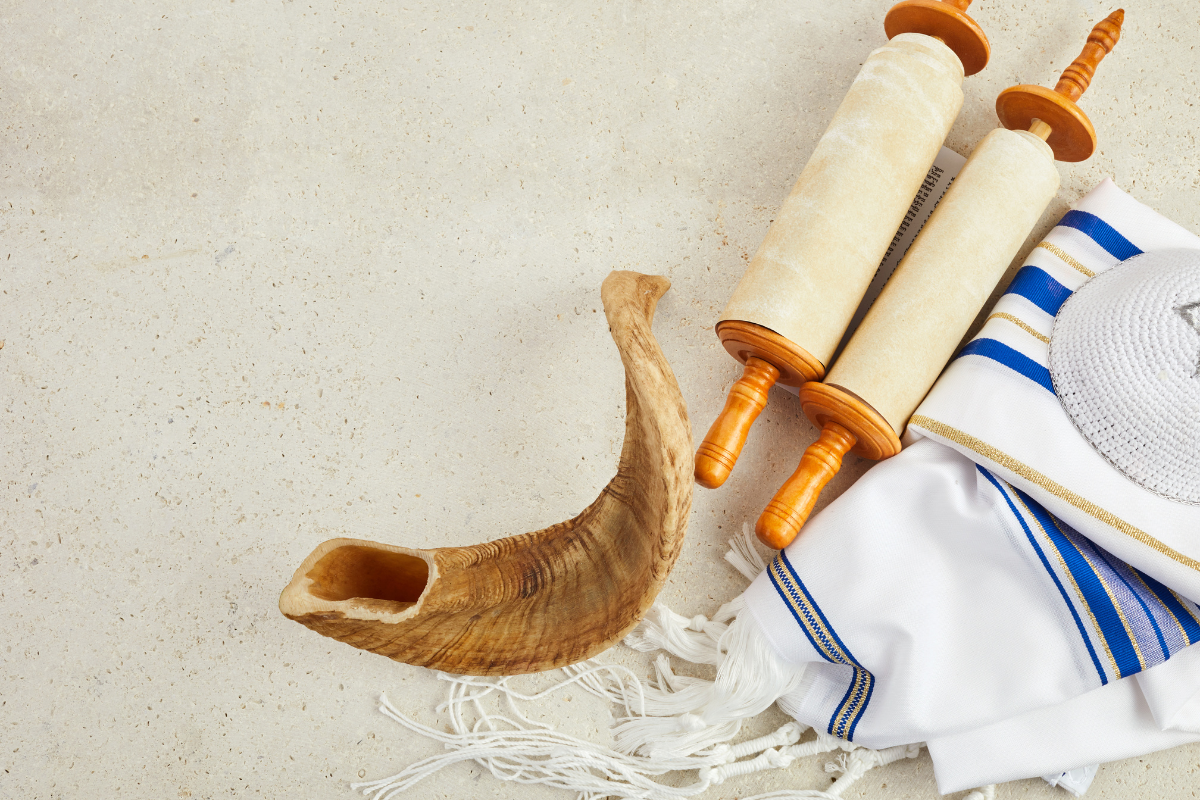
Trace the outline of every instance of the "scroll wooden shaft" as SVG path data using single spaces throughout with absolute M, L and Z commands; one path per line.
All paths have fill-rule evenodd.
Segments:
M 696 453 L 695 476 L 698 483 L 707 488 L 716 488 L 722 485 L 729 476 L 744 446 L 751 427 L 768 402 L 768 393 L 779 377 L 780 370 L 763 359 L 752 356 L 747 359 L 743 375 L 732 387 L 723 410 L 714 422 Z
M 843 457 L 848 453 L 875 460 L 889 457 L 899 452 L 901 443 L 890 423 L 866 401 L 843 387 L 813 380 L 800 388 L 800 402 L 805 415 L 821 429 L 819 439 L 806 449 L 797 468 L 764 509 L 755 526 L 756 536 L 767 546 L 781 550 L 793 541 L 811 512 L 823 488 L 840 470 Z
M 843 426 L 830 421 L 822 429 L 818 440 L 806 449 L 795 472 L 766 506 L 756 526 L 756 534 L 764 544 L 775 549 L 782 549 L 791 542 L 811 512 L 823 488 L 839 472 L 843 457 L 857 444 L 857 437 Z
M 1031 121 L 1028 132 L 1046 141 L 1053 132 L 1053 128 L 1048 124 L 1040 119 L 1036 118 Z

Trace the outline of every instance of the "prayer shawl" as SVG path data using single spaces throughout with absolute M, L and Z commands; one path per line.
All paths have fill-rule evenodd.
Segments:
M 978 335 L 958 353 L 909 423 L 904 451 L 881 463 L 809 521 L 795 542 L 777 555 L 740 598 L 737 619 L 727 628 L 713 626 L 718 679 L 703 697 L 680 695 L 673 720 L 632 720 L 617 729 L 619 747 L 647 754 L 692 753 L 730 735 L 732 721 L 757 713 L 775 700 L 801 723 L 872 749 L 927 742 L 941 792 L 1060 772 L 1200 740 L 1200 581 L 1200 508 L 1147 491 L 1120 473 L 1085 440 L 1057 400 L 1048 369 L 1048 349 L 1057 309 L 1090 278 L 1141 252 L 1173 248 L 1200 249 L 1200 239 L 1139 203 L 1106 180 L 1084 198 L 1032 252 Z M 698 646 L 678 647 L 680 636 L 661 613 L 650 617 L 628 641 L 640 649 L 663 648 L 685 656 Z

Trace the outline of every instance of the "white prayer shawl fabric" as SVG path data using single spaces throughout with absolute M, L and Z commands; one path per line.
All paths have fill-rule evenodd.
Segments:
M 750 585 L 738 623 L 757 627 L 778 656 L 804 676 L 778 702 L 800 722 L 871 748 L 927 741 L 942 792 L 1057 772 L 1200 740 L 1200 647 L 1200 544 L 1200 508 L 1155 495 L 1124 477 L 1082 438 L 1057 400 L 1045 365 L 1056 309 L 1091 276 L 1146 250 L 1200 247 L 1200 239 L 1137 202 L 1106 180 L 1079 203 L 1031 254 L 977 337 L 953 361 L 909 423 L 907 449 L 875 467 L 806 525 L 801 535 Z
M 910 433 L 941 441 L 976 462 L 1011 487 L 1034 497 L 1065 532 L 1073 528 L 1088 539 L 1078 553 L 1087 563 L 1056 563 L 1082 641 L 1090 641 L 1089 658 L 1103 686 L 1058 707 L 1042 708 L 975 732 L 928 741 L 941 784 L 960 771 L 958 786 L 1035 774 L 1138 755 L 1200 740 L 1200 648 L 1179 649 L 1200 639 L 1195 603 L 1184 598 L 1200 599 L 1200 507 L 1177 502 L 1136 486 L 1109 463 L 1078 433 L 1050 388 L 1047 351 L 1056 309 L 1090 277 L 1142 252 L 1179 248 L 1200 249 L 1200 239 L 1132 199 L 1107 179 L 1071 210 L 1030 256 L 982 330 L 947 370 L 910 422 Z M 970 773 L 988 752 L 992 776 Z M 1069 582 L 1075 575 L 1099 578 L 1090 587 Z M 1069 546 L 1062 555 L 1066 561 L 1078 561 Z M 1117 679 L 1135 672 L 1135 680 Z

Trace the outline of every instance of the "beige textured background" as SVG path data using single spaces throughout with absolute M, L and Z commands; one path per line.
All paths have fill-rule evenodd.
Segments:
M 885 2 L 706 2 L 423 3 L 278 0 L 47 3 L 12 0 L 0 4 L 3 197 L 0 203 L 0 450 L 5 467 L 0 522 L 0 796 L 18 798 L 351 797 L 348 781 L 386 775 L 439 747 L 404 734 L 373 710 L 380 689 L 417 718 L 435 725 L 442 689 L 429 673 L 324 640 L 277 614 L 275 597 L 297 564 L 321 539 L 348 534 L 418 546 L 464 544 L 541 527 L 579 512 L 614 472 L 624 415 L 619 362 L 599 312 L 598 285 L 611 268 L 636 268 L 673 279 L 655 325 L 701 437 L 740 370 L 712 335 L 712 324 L 862 60 L 881 42 Z M 1083 101 L 1101 137 L 1092 161 L 1062 168 L 1063 186 L 1029 243 L 1103 175 L 1192 230 L 1200 232 L 1200 173 L 1196 159 L 1199 8 L 1192 0 L 1129 1 L 1125 37 Z M 707 613 L 741 589 L 741 579 L 720 560 L 727 536 L 761 508 L 814 435 L 793 396 L 776 390 L 727 486 L 697 493 L 687 546 L 663 599 L 684 614 Z M 991 66 L 965 82 L 966 102 L 948 144 L 964 153 L 994 125 L 993 97 L 1012 82 L 1052 82 L 1109 7 L 1085 0 L 995 2 L 972 9 L 995 48 Z M 1089 797 L 1191 797 L 1200 783 L 1200 746 L 1103 767 Z M 508 785 L 464 764 L 417 788 L 409 797 L 561 798 L 559 791 Z M 871 773 L 848 797 L 934 797 L 931 763 L 924 757 Z M 829 783 L 819 761 L 715 788 L 712 799 Z M 550 710 L 570 728 L 604 736 L 603 710 L 577 700 Z M 1035 780 L 1002 787 L 1000 797 L 1066 797 Z M 866 467 L 851 463 L 838 480 L 840 490 Z M 647 661 L 616 649 L 611 656 L 642 669 Z

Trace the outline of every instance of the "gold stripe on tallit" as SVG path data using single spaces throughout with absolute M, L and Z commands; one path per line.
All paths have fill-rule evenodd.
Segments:
M 1089 278 L 1094 277 L 1096 273 L 1086 267 L 1057 246 L 1044 240 L 1034 247 L 1044 249 L 1056 256 L 1064 262 Z
M 1200 572 L 1200 562 L 1177 551 L 1087 499 L 1067 489 L 1031 467 L 988 444 L 964 432 L 922 415 L 914 415 L 909 423 L 962 446 L 998 464 L 1096 519 L 1123 533 L 1138 542 L 1187 567 Z
M 986 321 L 990 321 L 997 318 L 1006 320 L 1016 325 L 1037 339 L 1044 343 L 1049 344 L 1050 338 L 1042 334 L 1026 323 L 1015 316 L 1011 314 L 1003 312 L 997 312 L 990 315 Z

